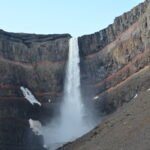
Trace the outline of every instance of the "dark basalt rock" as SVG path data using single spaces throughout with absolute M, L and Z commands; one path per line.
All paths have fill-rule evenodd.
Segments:
M 1 31 L 0 34 L 0 75 L 1 77 L 0 82 L 0 86 L 4 93 L 6 88 L 9 89 L 10 96 L 19 96 L 19 90 L 20 86 L 24 86 L 32 90 L 35 94 L 44 96 L 39 99 L 48 100 L 47 97 L 50 98 L 56 97 L 62 92 L 65 70 L 65 64 L 67 59 L 68 51 L 68 41 L 71 36 L 67 34 L 61 35 L 46 35 L 24 34 L 18 34 Z M 24 44 L 28 42 L 28 45 Z M 10 87 L 14 87 L 15 85 L 15 89 Z M 8 91 L 6 95 L 8 96 Z
M 68 53 L 68 41 L 71 36 L 67 34 L 59 35 L 46 35 L 24 34 L 9 33 L 2 30 L 0 32 L 0 98 L 0 118 L 2 118 L 0 121 L 0 149 L 10 150 L 44 150 L 43 145 L 44 145 L 42 136 L 38 136 L 33 133 L 29 126 L 28 120 L 31 118 L 34 120 L 39 120 L 43 125 L 52 118 L 53 113 L 58 106 L 52 103 L 52 104 L 48 102 L 49 99 L 54 100 L 58 100 L 61 95 L 63 87 L 64 76 L 65 70 L 65 65 Z M 35 105 L 31 105 L 28 101 L 23 98 L 23 95 L 20 89 L 20 86 L 28 87 L 31 91 L 42 104 L 42 106 Z
M 29 127 L 29 126 L 28 122 L 24 120 L 20 120 L 15 118 L 1 118 L 0 121 L 0 149 L 9 150 L 45 150 L 47 149 L 43 148 L 43 138 L 41 136 L 37 136 L 33 133 Z

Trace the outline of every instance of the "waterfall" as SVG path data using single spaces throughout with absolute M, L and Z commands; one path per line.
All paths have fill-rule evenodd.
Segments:
M 61 119 L 62 127 L 64 127 L 68 130 L 65 131 L 65 139 L 68 140 L 72 140 L 80 136 L 85 132 L 86 128 L 86 127 L 83 120 L 84 114 L 84 104 L 83 106 L 80 90 L 80 68 L 79 63 L 80 59 L 79 54 L 78 39 L 76 38 L 71 38 L 69 44 L 69 53 L 68 62 L 67 66 L 65 83 L 64 94 L 64 98 L 61 109 Z
M 80 91 L 80 69 L 79 65 L 80 59 L 79 54 L 78 39 L 76 38 L 71 38 L 69 42 L 69 49 L 68 60 L 67 64 L 65 81 L 64 92 L 64 97 L 61 105 L 60 112 L 60 116 L 56 117 L 45 131 L 44 138 L 46 143 L 50 148 L 50 150 L 55 149 L 67 142 L 72 141 L 81 136 L 87 132 L 91 129 L 85 121 L 84 118 L 84 106 L 82 102 L 82 97 Z

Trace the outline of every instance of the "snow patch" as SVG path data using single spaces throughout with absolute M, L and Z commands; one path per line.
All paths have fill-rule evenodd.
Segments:
M 49 147 L 45 144 L 42 146 L 47 149 Z
M 100 97 L 98 96 L 96 96 L 92 99 L 95 100 L 96 100 Z
M 38 101 L 31 92 L 28 88 L 24 88 L 22 85 L 20 88 L 26 100 L 27 99 L 33 106 L 35 103 L 38 104 L 40 107 L 41 105 L 40 101 L 39 103 Z
M 138 94 L 135 94 L 134 99 L 138 97 Z
M 150 91 L 150 87 L 149 89 L 146 90 L 149 91 Z
M 29 123 L 30 127 L 35 134 L 38 135 L 42 135 L 41 128 L 42 130 L 42 126 L 40 122 L 35 120 L 29 119 Z

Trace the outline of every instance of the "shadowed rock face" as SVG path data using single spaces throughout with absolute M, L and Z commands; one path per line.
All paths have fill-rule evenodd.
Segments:
M 21 120 L 14 118 L 1 118 L 0 121 L 0 149 L 11 150 L 45 150 L 45 148 L 43 148 L 43 141 L 42 136 L 36 136 L 29 128 L 28 122 L 26 121 Z
M 52 114 L 53 108 L 57 109 L 57 104 L 49 104 L 47 100 L 52 99 L 58 100 L 61 95 L 63 87 L 64 76 L 65 70 L 65 64 L 67 59 L 68 51 L 68 41 L 71 36 L 67 34 L 61 35 L 40 35 L 7 33 L 7 32 L 1 30 L 0 33 L 0 149 L 10 150 L 44 150 L 43 145 L 43 140 L 42 136 L 36 136 L 29 127 L 28 120 L 31 118 L 35 120 L 40 120 L 44 125 L 45 120 L 49 119 Z M 32 106 L 28 101 L 24 99 L 22 92 L 21 94 L 20 86 L 23 86 L 29 88 L 42 104 L 42 108 L 37 105 Z

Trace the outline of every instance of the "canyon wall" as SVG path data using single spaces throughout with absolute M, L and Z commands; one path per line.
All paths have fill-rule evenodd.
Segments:
M 54 95 L 58 95 L 62 92 L 63 86 L 64 77 L 65 69 L 65 64 L 67 59 L 68 51 L 68 40 L 71 36 L 67 34 L 61 35 L 42 35 L 26 34 L 22 34 L 8 33 L 0 30 L 0 75 L 1 76 L 0 83 L 0 97 L 8 99 L 10 97 L 20 96 L 19 92 L 20 86 L 24 86 L 32 90 L 35 94 L 35 95 L 39 97 L 41 101 L 47 100 Z
M 150 66 L 149 68 L 150 60 L 150 1 L 148 0 L 134 8 L 130 11 L 115 19 L 114 23 L 110 25 L 105 29 L 90 35 L 86 35 L 79 37 L 79 44 L 81 59 L 82 83 L 85 94 L 91 89 L 96 96 L 95 104 L 99 107 L 97 108 L 109 113 L 113 111 L 124 102 L 127 102 L 133 98 L 140 90 L 148 88 L 150 85 L 149 81 L 150 77 Z

